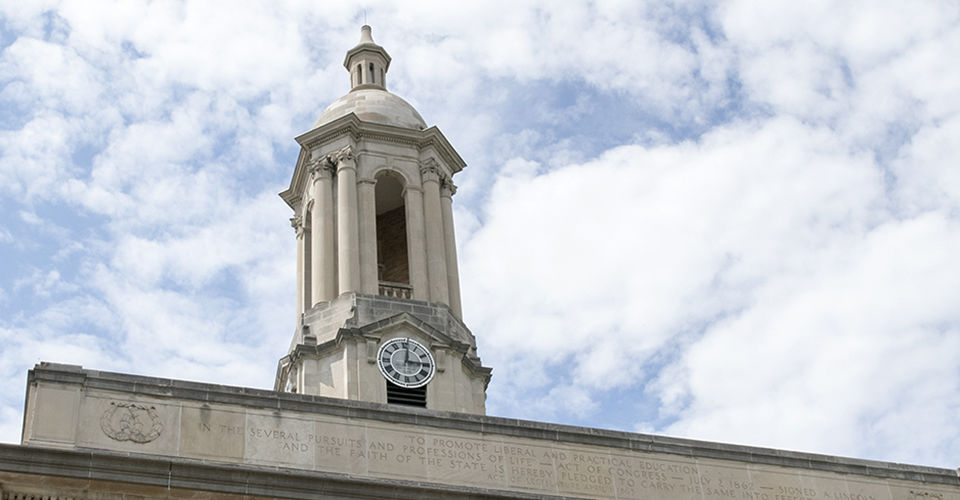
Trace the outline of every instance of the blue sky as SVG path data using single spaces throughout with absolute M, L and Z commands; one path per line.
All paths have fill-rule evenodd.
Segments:
M 326 106 L 349 89 L 342 55 L 357 42 L 365 13 L 376 40 L 392 54 L 389 88 L 415 106 L 430 125 L 437 124 L 467 162 L 455 201 L 464 315 L 494 376 L 488 391 L 489 414 L 946 467 L 960 465 L 960 265 L 960 96 L 960 67 L 953 63 L 960 40 L 960 6 L 941 2 L 552 2 L 518 0 L 454 6 L 425 2 L 242 2 L 3 2 L 0 10 L 0 441 L 19 441 L 26 370 L 41 360 L 80 364 L 88 368 L 266 388 L 294 330 L 294 249 L 289 210 L 276 194 L 288 185 L 298 151 L 293 137 L 308 130 Z

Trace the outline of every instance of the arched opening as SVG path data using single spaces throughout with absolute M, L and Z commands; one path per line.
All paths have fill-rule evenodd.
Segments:
M 370 83 L 374 83 L 375 85 L 376 81 L 375 76 L 376 74 L 373 63 L 370 63 L 369 65 Z
M 356 75 L 357 85 L 359 85 L 363 83 L 362 78 L 362 66 L 363 65 L 359 64 L 356 67 Z
M 409 285 L 409 272 L 405 205 L 403 197 L 403 179 L 395 173 L 385 171 L 377 175 L 375 191 L 378 278 L 380 295 L 411 298 L 411 289 Z
M 304 225 L 302 236 L 303 238 L 303 261 L 301 281 L 303 283 L 302 294 L 302 311 L 308 311 L 313 306 L 312 299 L 312 235 L 311 231 L 312 225 L 312 208 L 307 210 L 303 223 Z

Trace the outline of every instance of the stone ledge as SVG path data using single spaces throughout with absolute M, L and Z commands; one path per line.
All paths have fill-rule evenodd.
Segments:
M 86 488 L 90 482 L 104 481 L 136 486 L 161 487 L 169 491 L 209 491 L 239 495 L 303 499 L 334 498 L 465 499 L 492 499 L 515 498 L 538 499 L 561 499 L 565 497 L 505 492 L 411 481 L 360 478 L 342 474 L 306 471 L 294 469 L 222 464 L 179 458 L 159 458 L 151 456 L 94 450 L 65 450 L 4 444 L 0 444 L 0 472 L 12 478 L 22 477 L 27 484 L 42 477 L 68 478 L 78 480 L 72 487 L 68 482 L 61 481 L 49 488 Z
M 28 384 L 44 382 L 81 384 L 85 387 L 211 403 L 235 404 L 247 407 L 297 411 L 394 423 L 399 423 L 512 437 L 549 440 L 554 442 L 591 445 L 624 450 L 662 453 L 691 458 L 713 458 L 751 464 L 770 465 L 888 479 L 902 479 L 949 485 L 960 486 L 960 478 L 955 470 L 755 447 L 588 428 L 480 415 L 447 412 L 254 389 L 89 370 L 80 370 L 76 367 L 42 363 L 29 372 Z

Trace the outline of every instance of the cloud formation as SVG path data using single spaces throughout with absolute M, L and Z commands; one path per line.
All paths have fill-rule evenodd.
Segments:
M 458 176 L 457 214 L 465 319 L 479 339 L 481 357 L 496 370 L 487 399 L 492 414 L 943 466 L 960 462 L 960 433 L 953 424 L 960 404 L 959 270 L 953 256 L 960 253 L 959 99 L 960 69 L 950 62 L 960 39 L 960 8 L 935 2 L 767 3 L 610 2 L 564 3 L 529 1 L 439 8 L 431 3 L 377 1 L 367 7 L 375 38 L 394 56 L 388 82 L 452 141 L 471 166 Z M 362 12 L 345 2 L 325 5 L 322 13 L 306 2 L 235 4 L 211 2 L 22 2 L 0 6 L 0 259 L 0 348 L 6 392 L 0 396 L 0 440 L 17 441 L 25 370 L 40 359 L 160 376 L 266 387 L 293 330 L 294 242 L 278 192 L 288 183 L 297 152 L 292 138 L 308 128 L 326 105 L 348 89 L 342 54 L 356 42 Z

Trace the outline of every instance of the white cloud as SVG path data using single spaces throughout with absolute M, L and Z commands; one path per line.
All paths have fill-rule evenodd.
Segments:
M 490 390 L 493 406 L 524 411 L 506 402 L 568 384 L 579 391 L 608 390 L 652 379 L 648 394 L 661 400 L 661 418 L 676 422 L 663 430 L 708 439 L 717 439 L 845 454 L 878 456 L 879 450 L 863 443 L 894 439 L 876 426 L 884 415 L 898 415 L 908 388 L 922 381 L 940 380 L 936 396 L 953 402 L 960 377 L 941 353 L 952 353 L 960 318 L 952 311 L 959 275 L 949 271 L 960 240 L 960 226 L 940 211 L 901 221 L 891 211 L 882 167 L 826 130 L 785 118 L 718 128 L 696 142 L 648 148 L 634 146 L 619 148 L 590 163 L 536 174 L 534 168 L 518 159 L 493 188 L 483 227 L 475 231 L 465 247 L 462 270 L 467 319 L 481 335 L 482 352 L 501 364 Z M 922 444 L 897 448 L 903 456 L 930 463 L 948 458 L 935 439 L 955 434 L 942 426 Z M 560 372 L 559 378 L 528 375 L 537 366 Z M 924 363 L 939 358 L 935 369 Z
M 0 78 L 13 80 L 3 88 L 3 98 L 18 101 L 23 105 L 30 107 L 53 107 L 71 113 L 88 111 L 97 101 L 100 87 L 98 72 L 72 49 L 56 43 L 51 43 L 31 38 L 20 37 L 4 49 L 0 73 Z
M 949 64 L 960 41 L 957 7 L 933 3 L 741 2 L 710 4 L 614 1 L 555 4 L 527 0 L 439 8 L 434 3 L 377 1 L 367 6 L 375 38 L 393 54 L 389 85 L 441 128 L 472 167 L 458 176 L 457 217 L 466 320 L 480 340 L 480 355 L 495 368 L 489 407 L 500 414 L 585 422 L 622 409 L 603 406 L 612 389 L 645 407 L 626 427 L 741 442 L 943 465 L 956 462 L 955 418 L 960 379 L 949 356 L 957 351 L 956 285 L 958 156 L 960 66 Z M 8 222 L 0 240 L 14 241 L 27 266 L 1 284 L 10 312 L 0 323 L 7 392 L 0 410 L 0 436 L 12 441 L 25 369 L 40 358 L 154 375 L 268 387 L 293 325 L 293 237 L 285 223 L 289 211 L 274 195 L 288 180 L 297 151 L 292 137 L 306 130 L 326 104 L 348 89 L 342 53 L 356 42 L 360 8 L 338 1 L 319 11 L 310 2 L 240 4 L 216 2 L 122 3 L 63 2 L 54 14 L 37 1 L 3 4 L 3 22 L 13 35 L 0 56 L 0 109 L 9 120 L 0 131 L 0 193 Z M 584 138 L 596 141 L 605 151 L 585 151 Z
M 955 311 L 953 291 L 960 285 L 960 274 L 951 263 L 960 247 L 960 223 L 933 212 L 909 221 L 884 223 L 844 252 L 848 258 L 828 263 L 805 280 L 792 280 L 790 293 L 761 294 L 754 305 L 707 331 L 661 382 L 663 392 L 692 402 L 678 412 L 679 422 L 666 429 L 671 432 L 695 436 L 711 436 L 721 431 L 738 440 L 773 446 L 823 450 L 832 453 L 876 456 L 879 451 L 874 442 L 894 443 L 900 456 L 927 461 L 947 461 L 951 449 L 942 443 L 958 436 L 934 409 L 960 405 L 960 377 L 952 357 L 960 346 L 960 315 Z M 890 424 L 910 419 L 930 424 L 909 440 L 896 437 L 902 430 Z

